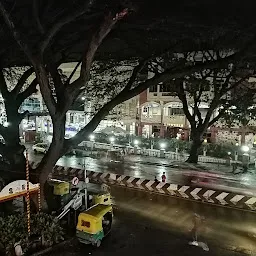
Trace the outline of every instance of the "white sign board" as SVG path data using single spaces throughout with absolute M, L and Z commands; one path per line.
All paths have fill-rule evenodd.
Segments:
M 72 180 L 72 185 L 77 186 L 79 182 L 79 179 L 76 177 L 75 176 Z

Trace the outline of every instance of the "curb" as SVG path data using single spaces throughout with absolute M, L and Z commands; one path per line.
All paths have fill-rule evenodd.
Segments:
M 73 238 L 75 237 L 71 238 L 67 240 L 65 240 L 48 248 L 45 249 L 30 255 L 31 256 L 37 256 L 46 255 L 44 254 L 48 253 L 57 248 L 60 247 L 64 246 L 67 243 L 71 242 L 76 238 Z

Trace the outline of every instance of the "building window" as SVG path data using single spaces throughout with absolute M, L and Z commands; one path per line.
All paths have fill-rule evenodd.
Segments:
M 168 107 L 168 114 L 169 116 L 174 115 L 184 115 L 184 112 L 182 108 L 174 108 Z
M 157 85 L 152 85 L 154 86 L 149 87 L 149 92 L 157 92 Z
M 157 107 L 152 107 L 152 113 L 153 115 L 157 115 L 159 111 L 158 112 L 159 108 Z
M 72 113 L 70 116 L 70 123 L 74 123 L 74 115 Z
M 143 112 L 146 113 L 148 112 L 148 107 L 143 107 Z

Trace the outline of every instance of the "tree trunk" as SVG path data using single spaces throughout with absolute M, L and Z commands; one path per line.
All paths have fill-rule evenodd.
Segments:
M 198 138 L 197 138 L 193 140 L 192 143 L 190 150 L 189 157 L 186 162 L 191 163 L 198 163 L 199 150 L 202 144 L 202 140 L 201 140 Z
M 192 144 L 190 150 L 189 157 L 186 162 L 191 163 L 196 163 L 198 162 L 199 150 L 203 142 L 203 137 L 204 131 L 206 126 L 202 125 L 201 126 L 197 126 L 191 127 L 191 134 Z
M 2 129 L 1 135 L 2 135 L 5 141 L 5 143 L 2 147 L 1 153 L 3 158 L 3 162 L 9 164 L 10 168 L 10 170 L 14 171 L 18 174 L 23 174 L 21 178 L 25 178 L 25 168 L 26 160 L 24 154 L 25 147 L 24 146 L 20 144 L 20 134 L 19 127 L 21 119 L 20 114 L 19 112 L 18 114 L 18 107 L 11 102 L 10 103 L 9 101 L 5 103 L 6 109 L 7 119 L 8 123 L 8 127 Z M 12 174 L 12 176 L 14 175 L 16 174 Z
M 246 132 L 247 129 L 246 126 L 242 125 L 241 130 L 241 144 L 244 145 L 245 144 Z
M 43 203 L 45 198 L 47 200 L 47 205 L 51 204 L 51 196 L 45 196 L 48 195 L 51 191 L 51 189 L 46 181 L 47 181 L 48 177 L 56 163 L 61 156 L 61 151 L 63 147 L 64 143 L 65 131 L 65 116 L 64 118 L 60 118 L 56 120 L 53 120 L 53 137 L 52 142 L 48 151 L 40 163 L 36 171 L 39 173 L 39 182 L 41 186 L 41 198 Z

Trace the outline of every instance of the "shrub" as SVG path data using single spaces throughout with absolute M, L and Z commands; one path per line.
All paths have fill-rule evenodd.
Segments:
M 13 255 L 14 247 L 14 243 L 20 242 L 24 252 L 28 251 L 30 243 L 27 231 L 27 219 L 25 215 L 10 215 L 4 218 L 0 218 L 0 248 L 6 256 Z M 64 239 L 64 233 L 57 220 L 53 216 L 43 213 L 31 214 L 31 236 L 37 237 L 41 237 L 42 246 L 47 247 L 57 243 Z

